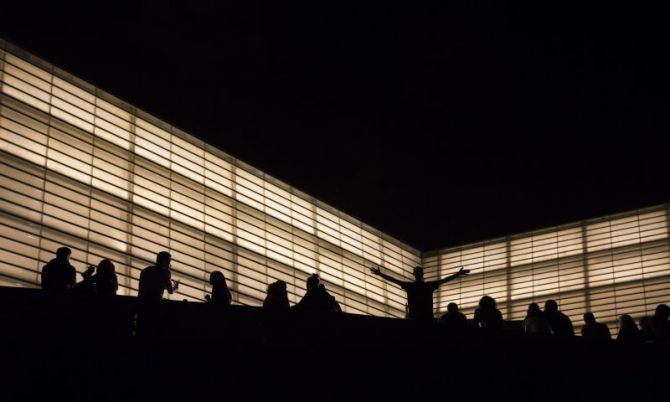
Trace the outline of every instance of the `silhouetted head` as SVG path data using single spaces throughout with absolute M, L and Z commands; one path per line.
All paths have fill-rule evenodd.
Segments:
M 102 260 L 101 260 L 97 267 L 97 273 L 104 276 L 107 275 L 111 275 L 115 274 L 115 267 L 113 263 L 108 259 L 104 259 Z
M 56 254 L 57 259 L 62 260 L 68 260 L 71 255 L 71 249 L 67 247 L 61 247 L 57 249 Z
M 583 319 L 585 323 L 590 324 L 594 324 L 596 321 L 594 316 L 593 313 L 589 312 L 588 312 L 583 315 Z
M 527 314 L 529 316 L 540 316 L 542 313 L 537 303 L 530 303 L 528 307 Z
M 157 266 L 166 268 L 169 267 L 171 260 L 171 254 L 166 251 L 162 251 L 157 254 L 156 260 L 156 264 Z
M 277 295 L 286 294 L 287 292 L 287 286 L 286 282 L 279 280 L 268 285 L 267 291 L 268 295 Z
M 479 304 L 479 308 L 483 310 L 495 310 L 496 308 L 496 301 L 491 297 L 487 295 L 485 295 L 480 299 Z
M 447 305 L 447 311 L 453 313 L 458 312 L 458 306 L 456 303 L 452 302 Z
M 663 321 L 667 321 L 670 317 L 670 308 L 668 305 L 664 304 L 660 304 L 656 306 L 654 317 Z
M 211 285 L 226 285 L 226 281 L 224 276 L 222 272 L 218 271 L 212 271 L 210 275 L 209 281 Z
M 625 315 L 621 315 L 619 319 L 619 323 L 620 329 L 637 329 L 635 322 L 631 316 L 627 314 L 623 314 Z
M 413 271 L 414 275 L 416 281 L 423 281 L 424 273 L 423 268 L 420 266 L 416 266 Z
M 320 279 L 318 275 L 319 274 L 313 274 L 308 277 L 306 281 L 306 285 L 307 291 L 315 291 L 319 289 L 320 283 Z
M 558 312 L 558 305 L 556 301 L 550 299 L 545 302 L 544 309 L 546 313 L 553 313 Z

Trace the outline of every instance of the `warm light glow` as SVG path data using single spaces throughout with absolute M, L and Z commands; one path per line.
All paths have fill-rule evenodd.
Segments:
M 135 294 L 140 269 L 152 263 L 158 250 L 167 249 L 173 252 L 175 278 L 183 283 L 174 299 L 203 299 L 209 272 L 222 269 L 239 303 L 259 305 L 269 282 L 279 279 L 287 281 L 291 301 L 296 302 L 304 291 L 304 279 L 318 271 L 346 311 L 382 315 L 404 316 L 405 292 L 370 276 L 369 267 L 380 264 L 401 276 L 410 278 L 412 267 L 421 263 L 418 251 L 383 238 L 382 234 L 284 185 L 197 140 L 139 112 L 130 112 L 105 93 L 24 61 L 7 49 L 3 63 L 0 115 L 0 152 L 4 153 L 0 171 L 0 220 L 3 224 L 0 275 L 11 283 L 38 285 L 39 271 L 57 247 L 65 243 L 73 249 L 73 259 L 81 271 L 84 263 L 95 263 L 108 255 L 117 266 L 122 294 Z M 16 256 L 10 257 L 10 250 L 19 250 Z
M 292 304 L 304 293 L 304 282 L 310 273 L 319 272 L 346 312 L 404 317 L 406 299 L 404 291 L 371 275 L 368 268 L 379 264 L 395 276 L 411 280 L 413 266 L 424 265 L 427 280 L 450 275 L 464 265 L 472 274 L 443 286 L 436 296 L 436 313 L 445 311 L 448 302 L 457 302 L 470 317 L 482 295 L 494 296 L 507 319 L 523 319 L 528 304 L 554 298 L 579 327 L 582 313 L 589 310 L 612 327 L 620 314 L 630 314 L 636 318 L 652 312 L 656 305 L 670 300 L 670 252 L 667 205 L 424 254 L 422 261 L 420 253 L 199 141 L 143 113 L 126 107 L 101 91 L 25 61 L 25 53 L 6 44 L 0 86 L 0 285 L 37 286 L 41 267 L 61 244 L 73 248 L 73 261 L 80 270 L 106 256 L 115 262 L 122 294 L 135 295 L 140 270 L 154 261 L 156 251 L 167 249 L 174 254 L 174 277 L 183 283 L 175 299 L 202 300 L 208 288 L 206 284 L 210 271 L 223 270 L 237 303 L 259 306 L 271 281 L 286 280 Z
M 614 328 L 619 315 L 630 314 L 635 318 L 651 314 L 658 303 L 667 303 L 670 298 L 670 257 L 668 239 L 668 205 L 604 218 L 533 233 L 512 236 L 508 239 L 432 252 L 424 260 L 427 274 L 435 277 L 451 273 L 462 265 L 472 269 L 472 275 L 459 282 L 448 284 L 439 291 L 437 310 L 445 312 L 448 302 L 458 302 L 467 314 L 472 314 L 483 293 L 495 297 L 501 310 L 510 319 L 521 319 L 525 316 L 527 305 L 532 302 L 542 303 L 548 299 L 558 300 L 561 309 L 572 318 L 578 328 L 581 324 L 581 315 L 586 311 L 592 311 L 599 320 L 606 322 Z

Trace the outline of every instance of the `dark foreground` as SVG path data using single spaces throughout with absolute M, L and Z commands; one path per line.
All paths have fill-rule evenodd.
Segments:
M 135 327 L 135 314 L 143 309 L 133 297 L 118 297 L 108 300 L 50 297 L 35 290 L 0 288 L 0 326 L 2 345 L 0 382 L 2 401 L 29 400 L 115 401 L 196 400 L 372 400 L 376 401 L 467 400 L 669 400 L 670 346 L 662 345 L 624 346 L 615 342 L 589 343 L 577 338 L 568 339 L 536 337 L 523 334 L 510 322 L 506 331 L 492 334 L 477 332 L 449 334 L 435 327 L 417 327 L 407 321 L 350 315 L 323 317 L 265 317 L 260 309 L 236 306 L 223 311 L 207 304 L 164 302 L 148 311 L 140 329 Z

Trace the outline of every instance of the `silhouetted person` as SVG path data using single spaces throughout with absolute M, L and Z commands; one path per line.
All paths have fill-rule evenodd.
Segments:
M 460 312 L 456 303 L 450 302 L 447 307 L 447 312 L 440 318 L 439 323 L 442 328 L 447 331 L 456 333 L 464 331 L 466 327 L 467 321 L 466 316 Z
M 595 341 L 611 340 L 611 336 L 609 328 L 606 324 L 596 322 L 594 315 L 590 312 L 588 312 L 583 315 L 584 323 L 585 323 L 581 330 L 582 337 L 587 340 L 597 340 Z
M 650 327 L 652 333 L 653 341 L 661 343 L 670 342 L 670 307 L 665 304 L 659 304 L 656 308 L 654 316 L 650 320 Z
M 115 271 L 115 267 L 111 260 L 103 258 L 97 266 L 95 275 L 93 275 L 93 281 L 96 295 L 103 296 L 115 296 L 118 290 L 118 280 Z
M 619 342 L 629 344 L 640 344 L 644 343 L 641 331 L 638 328 L 633 319 L 630 315 L 626 314 L 619 317 L 619 331 L 616 339 Z
M 232 296 L 230 292 L 225 278 L 222 272 L 218 271 L 215 271 L 210 274 L 210 279 L 209 281 L 212 286 L 211 296 L 208 295 L 207 300 L 217 305 L 226 306 L 230 306 L 232 302 Z
M 653 331 L 652 326 L 651 317 L 647 316 L 642 316 L 639 320 L 639 327 L 642 334 L 642 337 L 645 342 L 653 342 Z
M 50 291 L 66 291 L 71 289 L 74 287 L 76 280 L 76 269 L 70 264 L 69 260 L 71 253 L 71 249 L 67 247 L 60 247 L 56 252 L 56 257 L 50 261 L 42 268 L 41 275 L 41 286 L 43 290 Z
M 382 273 L 380 268 L 371 268 L 371 272 L 399 286 L 406 291 L 407 295 L 408 313 L 406 317 L 413 320 L 428 321 L 434 321 L 433 310 L 433 292 L 438 289 L 441 285 L 468 273 L 471 271 L 462 268 L 456 273 L 436 281 L 424 281 L 424 274 L 422 266 L 415 266 L 414 271 L 415 281 L 408 282 L 399 280 L 389 275 Z
M 556 301 L 552 300 L 546 300 L 544 308 L 544 314 L 550 325 L 552 333 L 559 336 L 574 336 L 574 327 L 569 317 L 558 310 L 558 305 Z
M 138 297 L 143 300 L 150 301 L 154 301 L 161 300 L 163 296 L 163 292 L 167 290 L 171 294 L 177 290 L 179 283 L 171 280 L 171 254 L 165 251 L 157 253 L 156 264 L 143 269 L 140 275 Z
M 94 282 L 93 277 L 96 267 L 90 264 L 85 271 L 81 273 L 82 281 L 78 282 L 73 286 L 72 291 L 79 295 L 84 295 L 91 296 L 95 294 L 95 286 Z
M 319 287 L 321 292 L 329 297 L 331 301 L 331 308 L 333 312 L 337 313 L 341 313 L 342 311 L 341 307 L 337 301 L 334 296 L 330 295 L 327 291 L 324 283 L 320 282 Z
M 286 282 L 279 280 L 268 285 L 266 297 L 263 304 L 263 310 L 272 314 L 280 314 L 288 312 L 290 307 L 287 290 L 287 286 Z
M 531 303 L 528 307 L 527 314 L 523 321 L 524 332 L 531 333 L 547 335 L 551 333 L 551 330 L 549 322 L 542 311 L 537 303 Z
M 496 302 L 492 297 L 485 295 L 480 299 L 478 308 L 474 311 L 473 326 L 476 328 L 491 330 L 498 330 L 502 329 L 503 323 L 503 318 L 501 313 L 497 308 Z
M 319 274 L 314 274 L 306 279 L 306 292 L 302 299 L 293 307 L 294 311 L 301 313 L 336 313 L 341 312 L 341 308 L 333 296 L 328 293 L 320 282 Z

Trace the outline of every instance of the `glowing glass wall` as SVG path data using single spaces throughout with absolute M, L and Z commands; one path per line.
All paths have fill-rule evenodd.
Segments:
M 427 276 L 435 277 L 453 273 L 460 265 L 472 269 L 472 274 L 459 281 L 446 284 L 438 293 L 436 311 L 445 311 L 449 302 L 457 302 L 470 317 L 481 296 L 487 294 L 495 298 L 506 319 L 524 319 L 529 302 L 536 302 L 542 306 L 547 299 L 557 299 L 560 309 L 570 316 L 577 329 L 582 325 L 582 313 L 592 311 L 598 320 L 615 327 L 618 315 L 629 314 L 636 318 L 652 314 L 657 304 L 670 302 L 670 273 L 669 204 L 656 207 L 537 231 L 423 254 Z
M 304 281 L 309 274 L 318 272 L 346 311 L 378 315 L 405 316 L 405 292 L 370 275 L 369 266 L 382 265 L 400 277 L 411 277 L 412 267 L 420 263 L 419 252 L 350 217 L 270 177 L 191 136 L 0 40 L 0 285 L 37 286 L 42 265 L 52 258 L 56 248 L 64 244 L 72 247 L 74 264 L 79 271 L 105 257 L 114 260 L 120 280 L 120 294 L 135 295 L 140 270 L 153 262 L 156 251 L 169 250 L 173 255 L 174 277 L 183 283 L 174 299 L 202 300 L 208 289 L 206 280 L 212 270 L 223 270 L 237 303 L 256 306 L 262 302 L 267 284 L 278 279 L 287 281 L 292 304 L 304 294 Z
M 174 276 L 183 283 L 175 299 L 202 300 L 208 288 L 205 282 L 211 270 L 223 270 L 238 304 L 259 305 L 268 283 L 278 279 L 287 281 L 292 304 L 303 294 L 305 277 L 317 271 L 346 311 L 377 315 L 404 316 L 405 292 L 370 275 L 367 268 L 379 264 L 398 277 L 410 279 L 413 266 L 424 263 L 428 279 L 451 274 L 461 265 L 471 269 L 472 275 L 443 286 L 436 296 L 436 314 L 446 310 L 447 302 L 456 301 L 470 317 L 481 295 L 494 296 L 507 319 L 523 319 L 528 303 L 554 298 L 579 327 L 583 311 L 593 311 L 597 318 L 612 324 L 618 315 L 628 313 L 636 317 L 651 313 L 656 304 L 670 301 L 670 240 L 668 236 L 668 205 L 427 253 L 421 253 L 350 217 L 270 177 L 199 140 L 0 40 L 0 286 L 38 286 L 41 267 L 61 244 L 72 247 L 74 264 L 80 270 L 106 256 L 116 263 L 122 294 L 135 295 L 140 269 L 151 264 L 157 251 L 169 249 L 174 257 Z

